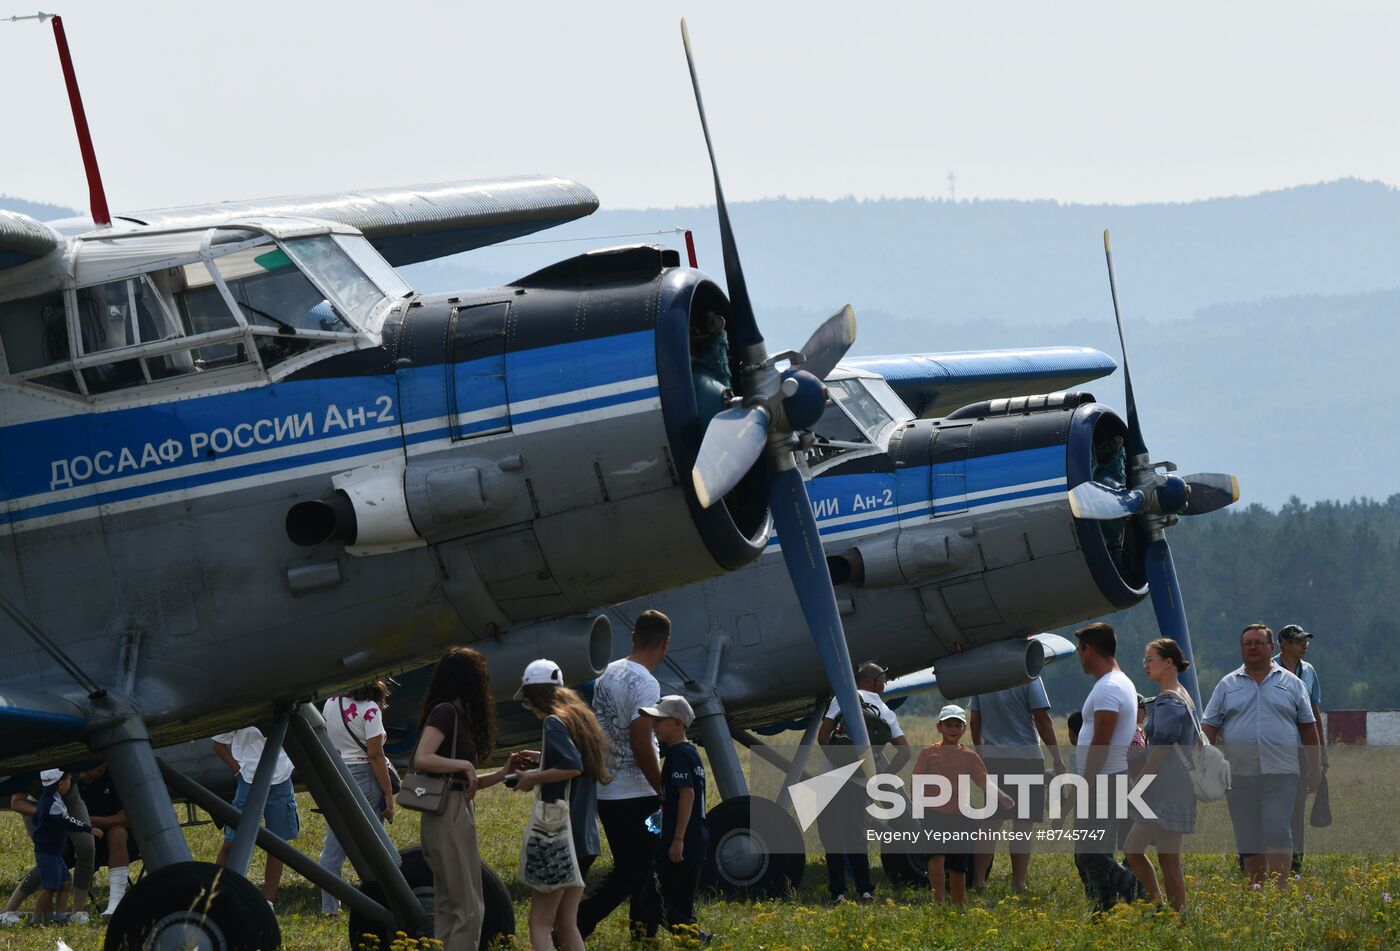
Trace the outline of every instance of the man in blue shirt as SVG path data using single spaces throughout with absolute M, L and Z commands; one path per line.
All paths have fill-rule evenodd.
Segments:
M 969 705 L 972 742 L 1003 790 L 1014 790 L 1015 806 L 998 810 L 987 828 L 999 830 L 1006 819 L 1013 819 L 1013 829 L 1025 838 L 1011 845 L 1012 891 L 1018 893 L 1026 891 L 1031 848 L 1030 834 L 1032 825 L 1044 818 L 1044 785 L 1039 784 L 1027 789 L 1007 785 L 1003 777 L 1025 775 L 1044 776 L 1044 761 L 1040 743 L 1049 748 L 1056 776 L 1067 772 L 1050 715 L 1050 702 L 1041 678 L 1037 677 L 1026 684 L 973 697 Z M 984 886 L 994 855 L 994 844 L 975 853 L 971 888 Z M 1024 794 L 1027 819 L 1019 818 Z
M 705 771 L 697 750 L 687 739 L 686 732 L 694 720 L 694 712 L 689 703 L 679 695 L 661 697 L 654 706 L 638 708 L 640 715 L 651 719 L 658 740 L 669 747 L 661 771 L 661 832 L 652 880 L 644 905 L 643 918 L 648 938 L 655 937 L 658 926 L 663 920 L 674 933 L 695 925 L 694 905 L 701 870 L 708 852 L 708 835 L 705 823 Z M 699 931 L 703 941 L 709 937 Z
M 1300 774 L 1299 743 L 1305 747 L 1307 768 L 1301 771 L 1308 791 L 1315 790 L 1321 774 L 1317 756 L 1318 730 L 1303 682 L 1273 661 L 1274 635 L 1269 626 L 1256 622 L 1245 627 L 1241 634 L 1242 666 L 1224 676 L 1214 690 L 1201 720 L 1203 733 L 1212 744 L 1222 745 L 1232 768 L 1232 786 L 1226 798 L 1239 852 L 1243 858 L 1245 871 L 1253 883 L 1263 882 L 1266 872 L 1277 877 L 1280 885 L 1286 883 L 1292 855 L 1291 821 Z
M 1321 757 L 1321 767 L 1324 772 L 1330 767 L 1320 707 L 1321 699 L 1320 685 L 1315 668 L 1304 659 L 1309 650 L 1314 635 L 1296 624 L 1288 624 L 1279 631 L 1279 653 L 1273 658 L 1274 662 L 1301 679 L 1307 691 L 1313 714 L 1318 726 Z M 1304 836 L 1307 793 L 1303 780 L 1306 770 L 1300 768 L 1300 780 L 1291 825 L 1293 843 L 1292 874 L 1301 873 L 1304 852 Z

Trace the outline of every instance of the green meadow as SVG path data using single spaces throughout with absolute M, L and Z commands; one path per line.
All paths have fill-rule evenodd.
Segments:
M 1388 749 L 1335 749 L 1330 777 L 1335 824 L 1327 830 L 1311 830 L 1304 878 L 1285 887 L 1252 888 L 1237 875 L 1233 854 L 1195 854 L 1185 859 L 1190 897 L 1186 916 L 1157 912 L 1147 904 L 1125 905 L 1094 921 L 1068 853 L 1041 852 L 1032 860 L 1029 895 L 1010 894 L 1005 856 L 999 856 L 988 888 L 959 909 L 932 905 L 925 890 L 892 887 L 875 871 L 879 889 L 875 904 L 827 906 L 822 856 L 810 853 L 802 884 L 788 900 L 737 904 L 711 897 L 699 904 L 700 926 L 716 936 L 710 947 L 740 949 L 915 948 L 919 949 L 1020 948 L 1258 948 L 1392 948 L 1400 946 L 1400 856 L 1390 843 L 1393 838 L 1394 756 Z M 318 951 L 349 948 L 344 922 L 320 917 L 318 890 L 289 870 L 276 903 L 285 947 Z M 482 792 L 476 805 L 484 859 L 510 881 L 530 800 L 499 786 Z M 0 929 L 0 951 L 56 948 L 60 938 L 76 951 L 101 949 L 104 929 L 97 925 Z M 31 863 L 31 851 L 18 816 L 0 816 L 0 890 L 7 895 Z M 590 948 L 629 948 L 624 909 L 602 925 Z M 301 849 L 317 855 L 325 825 L 303 793 Z M 211 823 L 187 829 L 196 859 L 213 860 L 221 835 Z M 1228 836 L 1222 803 L 1203 807 L 1201 836 Z M 526 920 L 528 893 L 513 883 L 517 932 L 512 947 L 528 947 Z M 418 817 L 401 814 L 390 828 L 394 842 L 406 847 L 418 841 Z M 657 947 L 693 947 L 693 938 L 664 936 Z M 105 901 L 105 876 L 99 873 L 94 901 L 100 909 Z M 398 949 L 432 947 L 431 943 L 402 940 Z M 257 853 L 251 878 L 260 883 L 262 855 Z M 923 738 L 927 725 L 920 722 L 910 735 Z M 611 861 L 605 853 L 593 873 Z

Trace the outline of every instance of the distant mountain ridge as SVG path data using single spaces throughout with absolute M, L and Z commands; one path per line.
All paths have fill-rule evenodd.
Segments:
M 0 210 L 12 211 L 27 215 L 40 221 L 45 221 L 74 216 L 80 213 L 75 210 L 62 206 L 32 202 L 16 197 L 5 195 L 0 195 Z
M 1349 179 L 1248 196 L 1185 203 L 1124 206 L 1062 204 L 1050 201 L 884 199 L 835 201 L 774 199 L 733 204 L 731 212 L 751 294 L 760 310 L 789 309 L 826 313 L 851 302 L 859 316 L 871 310 L 922 323 L 1052 324 L 1110 314 L 1102 245 L 1102 230 L 1112 228 L 1124 308 L 1132 319 L 1177 320 L 1211 305 L 1314 294 L 1352 294 L 1400 287 L 1400 191 L 1381 183 Z M 559 257 L 607 244 L 652 240 L 681 247 L 676 235 L 654 235 L 662 229 L 692 228 L 701 267 L 720 277 L 724 270 L 712 207 L 602 212 L 519 243 L 420 266 L 414 280 L 440 288 L 462 287 L 467 268 L 478 282 L 506 281 Z M 635 234 L 643 237 L 567 242 L 569 238 Z

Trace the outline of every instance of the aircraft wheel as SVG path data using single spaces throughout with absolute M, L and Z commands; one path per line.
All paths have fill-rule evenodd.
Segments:
M 725 800 L 708 813 L 706 820 L 709 829 L 710 853 L 702 874 L 702 886 L 717 890 L 728 899 L 783 898 L 800 884 L 805 865 L 805 851 L 800 830 L 792 818 L 772 801 L 755 797 L 741 796 Z
M 509 891 L 497 874 L 483 862 L 481 869 L 484 913 L 480 947 L 487 947 L 498 937 L 513 934 L 515 925 L 514 908 Z M 402 870 L 409 885 L 426 913 L 424 931 L 427 936 L 433 935 L 434 888 L 432 872 L 419 846 L 401 850 Z M 351 910 L 349 921 L 350 948 L 359 948 L 367 936 L 378 939 L 380 947 L 387 947 L 394 937 L 395 928 L 385 928 Z M 360 890 L 377 901 L 384 903 L 383 891 L 376 882 L 366 882 L 360 886 Z
M 127 892 L 108 925 L 104 943 L 106 951 L 269 951 L 282 946 L 278 920 L 258 889 L 240 875 L 211 863 L 183 862 L 169 865 L 147 874 Z
M 887 880 L 896 886 L 928 888 L 927 859 L 926 854 L 895 850 L 887 845 L 881 851 L 881 864 Z

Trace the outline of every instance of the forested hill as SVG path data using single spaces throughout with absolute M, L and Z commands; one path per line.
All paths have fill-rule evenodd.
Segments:
M 1305 505 L 1294 500 L 1275 512 L 1257 506 L 1184 520 L 1168 534 L 1183 591 L 1205 698 L 1223 673 L 1240 665 L 1239 634 L 1245 624 L 1261 620 L 1277 631 L 1285 624 L 1297 622 L 1316 635 L 1307 659 L 1318 668 L 1325 709 L 1400 708 L 1400 511 L 1400 494 L 1383 501 L 1362 500 Z M 1149 696 L 1157 692 L 1140 668 L 1145 644 L 1159 635 L 1149 601 L 1106 618 L 1119 633 L 1118 659 L 1125 673 Z M 1046 670 L 1045 681 L 1057 715 L 1080 707 L 1090 684 L 1072 656 Z

